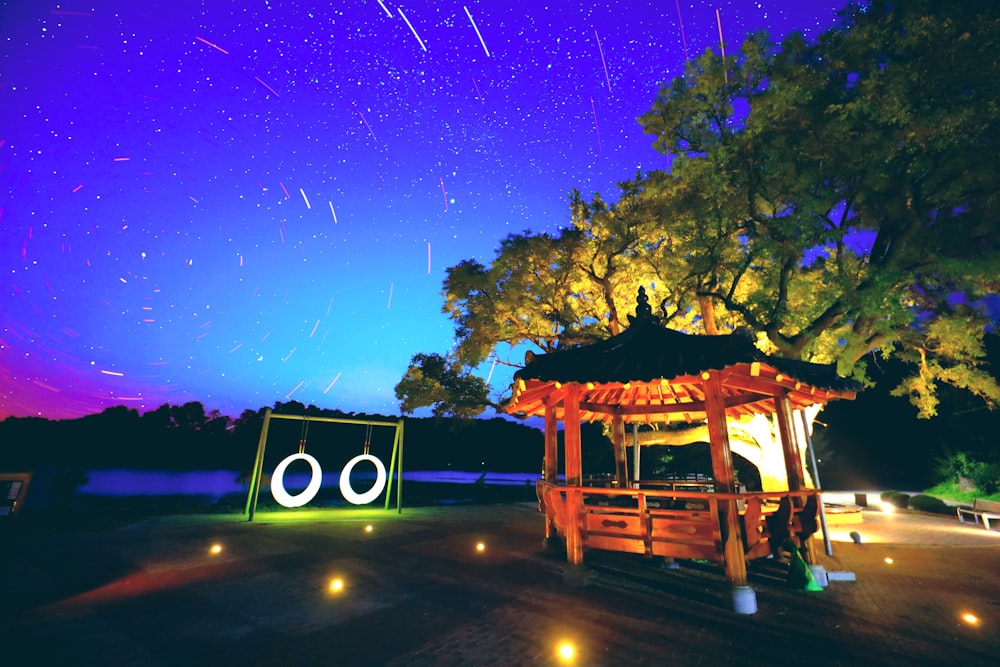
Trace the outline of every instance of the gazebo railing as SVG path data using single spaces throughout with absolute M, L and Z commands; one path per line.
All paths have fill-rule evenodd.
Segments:
M 739 512 L 745 558 L 762 558 L 772 553 L 789 537 L 802 541 L 816 531 L 820 490 L 814 489 L 777 492 L 718 493 L 666 489 L 629 489 L 568 486 L 539 481 L 537 487 L 540 509 L 562 537 L 580 544 L 583 549 L 599 549 L 673 558 L 722 562 L 724 555 L 720 505 L 734 500 Z

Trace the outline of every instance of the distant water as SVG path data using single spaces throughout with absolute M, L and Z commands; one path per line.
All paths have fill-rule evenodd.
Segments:
M 224 470 L 179 472 L 120 469 L 87 470 L 88 482 L 79 489 L 78 493 L 82 494 L 111 497 L 173 495 L 199 495 L 219 497 L 234 493 L 245 493 L 247 488 L 238 482 L 239 472 Z M 403 471 L 403 482 L 473 484 L 483 477 L 483 472 L 445 471 Z M 533 485 L 541 477 L 540 473 L 510 473 L 486 472 L 484 483 L 488 485 Z M 309 481 L 308 473 L 294 474 L 285 475 L 285 487 L 291 493 L 305 488 Z M 339 483 L 339 472 L 324 472 L 322 486 L 336 488 Z M 374 473 L 355 472 L 351 479 L 361 481 L 374 479 Z

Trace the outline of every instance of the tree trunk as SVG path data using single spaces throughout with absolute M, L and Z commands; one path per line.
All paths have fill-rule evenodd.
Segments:
M 708 296 L 698 296 L 699 307 L 706 334 L 711 335 L 718 335 L 718 331 L 712 301 Z

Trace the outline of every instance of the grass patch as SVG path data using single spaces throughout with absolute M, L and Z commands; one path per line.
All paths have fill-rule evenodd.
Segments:
M 971 505 L 975 499 L 980 498 L 988 500 L 995 500 L 1000 501 L 1000 493 L 989 495 L 984 495 L 980 492 L 976 491 L 960 491 L 959 486 L 957 482 L 943 482 L 923 492 L 926 494 L 944 500 Z

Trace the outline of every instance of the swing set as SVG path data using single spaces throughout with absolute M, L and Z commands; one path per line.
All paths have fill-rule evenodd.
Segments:
M 305 452 L 310 422 L 323 422 L 366 426 L 366 432 L 361 454 L 351 459 L 344 468 L 340 480 L 340 489 L 345 498 L 353 504 L 362 505 L 372 502 L 381 494 L 383 485 L 386 489 L 384 509 L 389 510 L 394 474 L 396 483 L 396 510 L 401 513 L 402 501 L 403 419 L 393 422 L 278 414 L 273 414 L 271 408 L 266 409 L 244 512 L 250 522 L 254 521 L 263 473 L 265 452 L 271 419 L 280 419 L 302 421 L 298 453 L 287 457 L 278 464 L 272 476 L 272 494 L 279 503 L 287 507 L 298 507 L 309 501 L 318 491 L 322 483 L 322 471 L 317 460 Z M 305 460 L 310 464 L 312 471 L 311 481 L 305 490 L 295 496 L 288 494 L 282 483 L 284 473 L 290 463 L 298 460 Z M 372 431 L 375 426 L 395 427 L 395 431 L 388 474 L 381 460 L 370 453 Z M 356 464 L 365 460 L 375 465 L 377 475 L 375 483 L 367 493 L 356 493 L 350 485 L 350 473 Z

